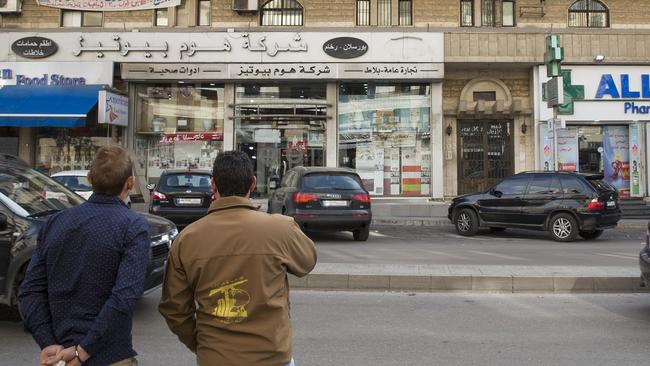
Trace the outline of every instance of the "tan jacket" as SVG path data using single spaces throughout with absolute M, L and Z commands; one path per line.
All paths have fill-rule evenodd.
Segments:
M 289 290 L 287 272 L 302 277 L 311 271 L 316 263 L 316 252 L 313 242 L 303 234 L 292 218 L 258 212 L 248 199 L 237 197 L 217 199 L 211 206 L 207 216 L 185 228 L 174 242 L 169 257 L 159 311 L 166 319 L 169 327 L 187 347 L 196 353 L 199 366 L 234 366 L 281 366 L 291 361 L 291 326 L 289 316 Z

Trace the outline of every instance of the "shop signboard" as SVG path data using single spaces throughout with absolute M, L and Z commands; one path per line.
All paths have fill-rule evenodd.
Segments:
M 55 42 L 48 38 L 36 36 L 32 36 L 19 39 L 12 43 L 11 50 L 17 55 L 25 58 L 34 59 L 46 58 L 56 53 L 58 47 Z
M 603 126 L 603 157 L 604 179 L 619 191 L 619 195 L 623 198 L 630 197 L 630 154 L 628 126 Z
M 148 0 L 126 1 L 102 0 L 91 1 L 83 0 L 37 0 L 37 3 L 42 6 L 64 9 L 91 11 L 119 11 L 142 10 L 161 8 L 175 7 L 181 5 L 181 0 Z
M 0 87 L 7 85 L 28 86 L 63 86 L 86 85 L 112 85 L 113 79 L 113 62 L 47 62 L 35 61 L 33 62 L 3 62 L 0 66 Z
M 169 133 L 163 134 L 159 143 L 163 145 L 175 144 L 182 143 L 202 141 L 223 141 L 223 131 L 203 131 L 199 132 L 193 132 L 173 133 Z
M 351 37 L 338 37 L 326 41 L 323 45 L 323 51 L 330 56 L 342 59 L 348 59 L 360 57 L 368 51 L 368 44 L 364 41 L 360 39 Z
M 128 127 L 128 122 L 129 100 L 127 96 L 122 95 L 109 91 L 103 90 L 98 92 L 98 124 L 109 124 Z

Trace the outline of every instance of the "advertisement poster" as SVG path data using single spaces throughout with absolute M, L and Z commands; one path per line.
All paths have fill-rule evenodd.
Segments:
M 417 157 L 417 148 L 402 148 L 402 178 L 402 194 L 408 196 L 417 196 L 421 195 L 421 166 L 418 158 Z
M 37 1 L 40 6 L 44 6 L 64 9 L 79 10 L 106 11 L 116 11 L 139 10 L 180 6 L 181 2 L 180 0 L 148 0 L 126 1 L 100 0 L 95 1 L 77 0 L 39 0 Z
M 630 188 L 632 197 L 641 197 L 641 192 L 640 188 L 641 184 L 640 179 L 640 166 L 641 158 L 639 132 L 641 127 L 637 124 L 635 125 L 630 125 L 629 130 L 629 144 L 630 146 L 629 153 L 631 164 L 631 174 Z
M 603 129 L 603 145 L 604 175 L 604 179 L 618 190 L 621 198 L 630 197 L 630 164 L 629 160 L 630 152 L 628 126 L 605 126 Z
M 400 195 L 401 191 L 400 182 L 400 159 L 399 148 L 386 148 L 384 151 L 384 185 L 388 190 L 387 194 L 392 195 Z
M 541 134 L 542 156 L 542 164 L 543 162 L 542 170 L 547 171 L 551 171 L 553 168 L 553 143 L 552 134 L 546 125 L 540 125 Z
M 357 146 L 356 166 L 356 170 L 361 178 L 365 188 L 367 190 L 374 195 L 383 195 L 384 152 L 383 149 L 378 149 L 370 144 L 361 144 Z
M 558 171 L 567 171 L 574 172 L 578 170 L 578 160 L 579 154 L 577 132 L 577 127 L 566 127 L 568 128 L 557 129 L 558 143 L 557 147 L 558 149 Z

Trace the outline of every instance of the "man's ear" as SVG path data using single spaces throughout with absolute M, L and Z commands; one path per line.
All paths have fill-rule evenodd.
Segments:
M 210 182 L 211 184 L 211 188 L 214 194 L 216 195 L 218 193 L 218 189 L 214 177 L 212 177 Z
M 128 190 L 132 190 L 134 188 L 135 184 L 135 178 L 134 176 L 130 176 L 127 180 L 127 188 Z
M 253 193 L 256 187 L 256 185 L 257 181 L 255 176 L 253 176 L 252 182 L 249 188 L 248 193 L 249 196 Z

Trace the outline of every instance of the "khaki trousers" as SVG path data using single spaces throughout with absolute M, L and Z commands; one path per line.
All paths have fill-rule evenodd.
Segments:
M 130 358 L 112 364 L 108 366 L 137 366 L 138 364 L 137 360 L 134 358 Z

